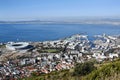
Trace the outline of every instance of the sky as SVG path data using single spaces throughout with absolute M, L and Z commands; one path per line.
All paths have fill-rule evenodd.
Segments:
M 0 0 L 0 20 L 24 20 L 41 19 L 50 19 L 61 18 L 65 18 L 72 17 L 70 18 L 87 17 L 120 17 L 120 0 Z

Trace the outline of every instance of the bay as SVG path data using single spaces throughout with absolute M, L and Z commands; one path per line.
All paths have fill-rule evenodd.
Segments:
M 55 40 L 63 38 L 68 37 L 75 34 L 81 34 L 88 35 L 90 40 L 91 39 L 92 39 L 94 35 L 100 35 L 104 33 L 108 35 L 120 35 L 120 25 L 116 25 L 100 24 L 0 24 L 0 42 L 18 41 L 31 41 L 35 42 L 36 41 L 40 41 Z

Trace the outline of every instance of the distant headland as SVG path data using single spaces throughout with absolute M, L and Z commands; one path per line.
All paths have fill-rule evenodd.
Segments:
M 63 19 L 62 19 L 58 20 L 60 19 L 56 20 L 57 19 L 53 20 L 55 19 L 51 20 L 25 20 L 11 21 L 0 21 L 0 24 L 107 24 L 116 25 L 120 25 L 120 18 L 103 18 L 99 19 L 101 18 L 95 19 L 91 18 L 93 19 L 88 19 L 84 18 L 86 19 L 80 18 L 82 19 L 72 19 L 74 20 L 70 19 L 66 19 L 65 20 Z

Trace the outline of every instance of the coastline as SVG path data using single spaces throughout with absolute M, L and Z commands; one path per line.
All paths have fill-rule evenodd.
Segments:
M 102 63 L 107 60 L 113 61 L 114 59 L 119 58 L 120 52 L 119 54 L 120 48 L 120 35 L 118 36 L 110 36 L 105 34 L 96 36 L 97 38 L 93 42 L 89 41 L 88 36 L 86 35 L 76 34 L 61 40 L 50 41 L 38 42 L 10 42 L 5 44 L 1 44 L 0 49 L 0 64 L 2 67 L 1 74 L 5 76 L 5 79 L 7 75 L 8 76 L 13 77 L 11 76 L 16 76 L 17 79 L 20 78 L 22 79 L 26 77 L 31 77 L 34 72 L 35 72 L 40 75 L 43 74 L 47 74 L 51 73 L 55 71 L 69 70 L 74 68 L 76 63 L 84 63 L 88 61 L 94 60 L 99 63 Z M 28 46 L 29 45 L 33 46 L 33 48 L 24 48 Z M 12 66 L 14 69 L 14 70 L 11 68 Z M 9 68 L 9 72 L 8 70 Z

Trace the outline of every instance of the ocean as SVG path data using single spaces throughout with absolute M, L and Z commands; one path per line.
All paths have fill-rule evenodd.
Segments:
M 104 33 L 108 35 L 120 35 L 120 25 L 116 25 L 100 24 L 0 24 L 0 42 L 19 41 L 31 41 L 35 42 L 36 41 L 40 41 L 55 40 L 60 39 L 71 36 L 71 35 L 78 34 L 88 35 L 90 40 L 92 40 L 94 35 L 102 35 Z

